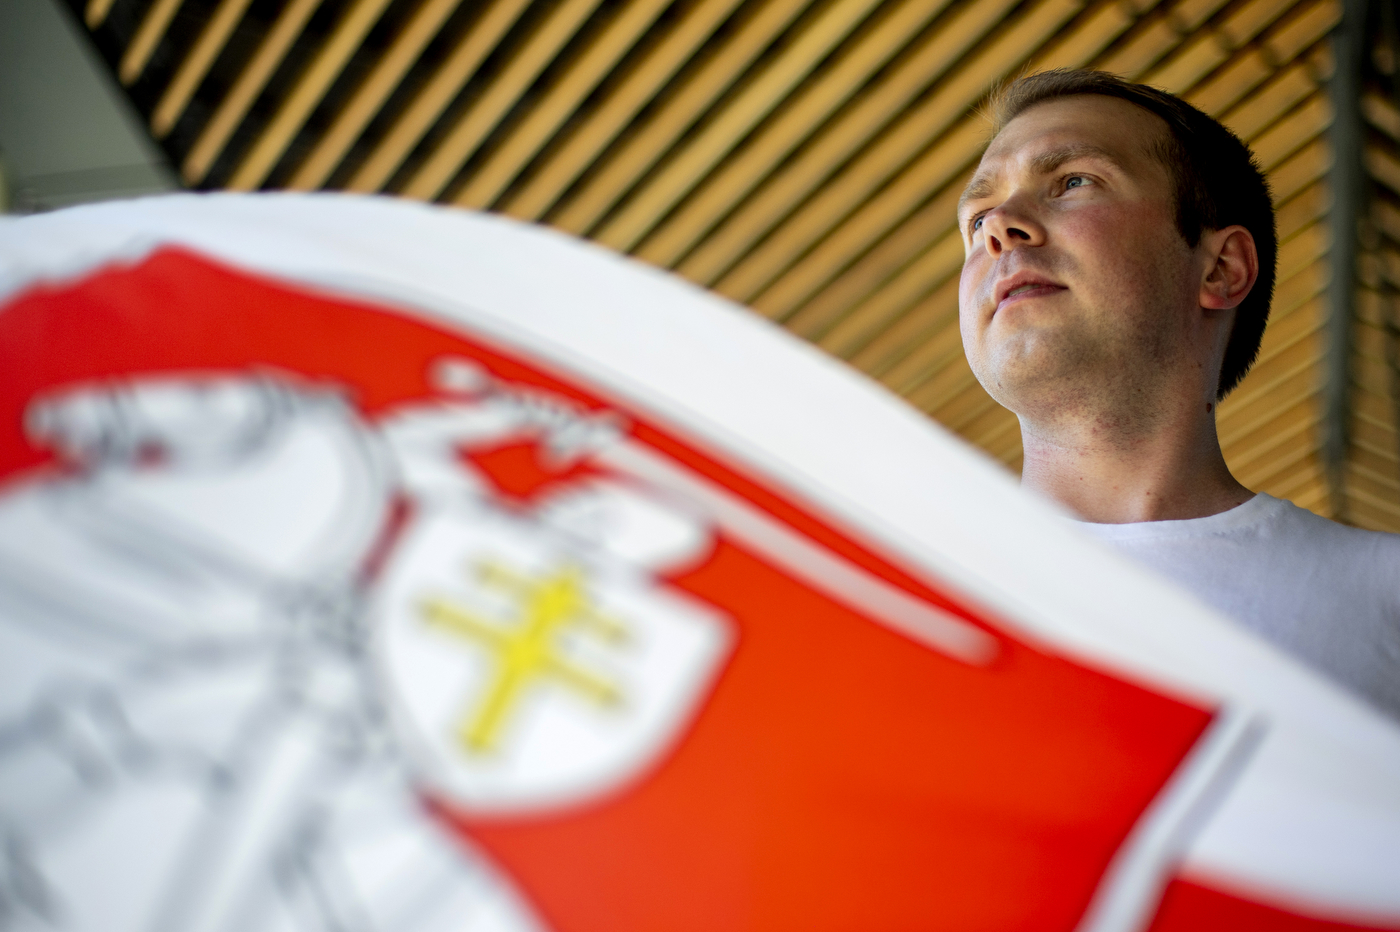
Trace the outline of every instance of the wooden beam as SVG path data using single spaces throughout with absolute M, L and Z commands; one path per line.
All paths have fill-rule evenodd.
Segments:
M 635 132 L 606 157 L 606 162 L 563 202 L 559 209 L 548 218 L 551 224 L 581 234 L 593 228 L 641 178 L 645 176 L 724 93 L 760 58 L 765 49 L 798 18 L 806 4 L 800 0 L 771 0 L 756 11 L 702 64 L 684 78 L 684 84 L 665 99 Z
M 164 138 L 183 114 L 192 96 L 227 43 L 230 36 L 245 12 L 251 0 L 220 0 L 213 15 L 205 26 L 195 44 L 181 62 L 153 111 L 150 122 L 153 134 L 158 138 Z
M 156 0 L 147 10 L 135 34 L 124 51 L 118 67 L 118 75 L 123 85 L 131 85 L 141 76 L 156 47 L 165 35 L 171 22 L 184 0 Z
M 544 155 L 542 163 L 516 191 L 507 193 L 502 210 L 521 219 L 537 219 L 544 215 L 567 189 L 580 178 L 652 98 L 676 76 L 701 46 L 743 0 L 705 0 L 692 5 L 680 23 L 650 48 L 638 63 L 621 78 L 595 110 L 585 116 L 581 125 L 569 130 L 567 139 L 555 150 Z
M 351 6 L 342 16 L 332 33 L 297 80 L 270 121 L 260 134 L 227 183 L 230 190 L 253 190 L 261 187 L 315 108 L 319 105 L 366 35 L 384 12 L 391 0 L 352 0 Z
M 1246 99 L 1229 109 L 1220 119 L 1228 128 L 1246 142 L 1256 136 L 1291 108 L 1318 91 L 1319 83 L 1307 63 L 1299 63 L 1272 74 L 1268 81 Z
M 954 230 L 946 234 L 918 259 L 844 316 L 817 340 L 819 346 L 833 354 L 845 358 L 855 354 L 912 305 L 957 275 L 964 258 L 963 242 L 958 231 Z
M 876 7 L 878 0 L 835 0 L 756 75 L 749 76 L 741 90 L 692 137 L 670 153 L 666 164 L 631 193 L 621 207 L 592 234 L 598 241 L 622 251 L 631 251 L 664 215 L 700 182 L 733 148 L 783 102 L 813 69 L 842 43 Z M 666 257 L 652 257 L 654 261 L 664 261 Z
M 84 14 L 84 21 L 89 29 L 97 29 L 104 22 L 115 0 L 88 0 Z
M 290 48 L 322 0 L 289 0 L 256 51 L 197 138 L 182 163 L 182 176 L 188 184 L 197 184 L 203 181 L 227 142 Z
M 639 38 L 667 8 L 672 0 L 633 0 L 607 26 L 584 53 L 560 75 L 542 99 L 533 105 L 528 115 L 473 173 L 452 200 L 459 207 L 488 208 L 574 112 L 579 105 L 608 75 Z
M 777 170 L 676 268 L 679 272 L 694 281 L 712 284 L 753 253 L 754 246 L 816 191 L 819 197 L 827 194 L 832 175 L 864 147 L 903 124 L 907 108 L 933 82 L 948 71 L 964 53 L 993 28 L 999 16 L 1015 5 L 1009 0 L 988 0 L 968 5 L 956 13 L 921 46 L 906 57 L 881 82 L 861 95 L 857 105 L 846 109 L 788 164 Z M 744 300 L 754 287 L 746 281 L 718 286 L 723 293 Z M 861 157 L 861 166 L 868 164 L 867 157 Z M 866 174 L 863 166 L 855 171 Z
M 427 45 L 461 4 L 463 0 L 425 0 L 340 111 L 331 125 L 299 167 L 287 185 L 291 190 L 311 190 L 322 186 L 339 165 L 344 155 L 402 80 Z
M 401 166 L 404 160 L 461 91 L 478 67 L 530 5 L 530 0 L 495 0 L 459 40 L 451 52 L 381 138 L 347 184 L 347 190 L 366 193 L 381 190 Z
M 1333 517 L 1345 521 L 1347 514 L 1346 478 L 1351 380 L 1352 326 L 1357 278 L 1358 232 L 1365 196 L 1365 173 L 1362 162 L 1364 132 L 1360 109 L 1362 71 L 1366 54 L 1366 0 L 1346 0 L 1341 23 L 1333 32 L 1332 46 L 1335 65 L 1329 88 L 1333 112 L 1331 143 L 1336 157 L 1329 180 L 1334 194 L 1331 221 L 1333 230 L 1332 279 L 1328 290 L 1329 308 L 1324 368 L 1321 444 L 1322 459 L 1331 488 Z
M 970 171 L 949 182 L 940 193 L 890 231 L 885 238 L 791 316 L 786 323 L 792 331 L 810 339 L 819 340 L 879 292 L 911 274 L 920 275 L 930 286 L 964 261 L 961 238 L 956 227 L 956 204 Z M 941 250 L 941 260 L 930 260 L 926 257 L 931 250 Z M 909 272 L 910 264 L 924 264 L 924 272 Z M 926 266 L 931 261 L 937 268 Z
M 456 119 L 404 186 L 401 193 L 409 197 L 432 200 L 442 195 L 466 162 L 514 107 L 570 40 L 576 36 L 599 6 L 600 0 L 565 0 L 552 8 L 545 20 L 510 58 L 502 69 Z
M 814 132 L 836 113 L 943 10 L 946 0 L 929 3 L 907 0 L 842 51 L 838 60 L 792 92 L 792 96 L 729 157 L 678 210 L 651 233 L 636 254 L 647 261 L 666 266 L 674 265 L 701 240 L 715 223 L 747 199 L 748 195 L 780 164 L 791 157 Z
M 974 159 L 985 145 L 988 127 L 981 115 L 967 113 L 985 93 L 1031 55 L 1047 33 L 1053 33 L 1083 7 L 1079 0 L 1041 0 L 1024 15 L 1008 25 L 921 103 L 905 112 L 896 124 L 841 172 L 715 284 L 719 292 L 750 304 L 770 319 L 785 319 L 871 244 L 870 234 L 890 221 L 907 215 Z M 937 147 L 923 155 L 918 154 L 942 135 Z
M 597 8 L 600 0 L 564 0 L 556 6 L 483 91 L 458 117 L 407 182 L 401 192 L 405 196 L 427 200 L 436 199 L 453 179 L 466 161 L 519 100 L 524 91 L 532 85 L 563 47 L 582 27 Z

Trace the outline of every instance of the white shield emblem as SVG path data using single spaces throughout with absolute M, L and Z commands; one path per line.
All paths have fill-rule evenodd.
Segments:
M 521 811 L 581 802 L 622 785 L 666 751 L 688 724 L 720 668 L 732 640 L 728 623 L 715 611 L 663 586 L 648 571 L 571 540 L 539 522 L 487 507 L 460 505 L 419 516 L 396 549 L 376 597 L 379 661 L 408 752 L 427 780 L 465 808 L 477 811 Z

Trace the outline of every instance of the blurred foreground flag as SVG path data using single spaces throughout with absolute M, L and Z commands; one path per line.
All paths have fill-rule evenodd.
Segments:
M 0 224 L 0 927 L 148 932 L 267 930 L 654 932 L 693 930 L 1400 930 L 1400 728 L 1076 533 L 1063 518 L 1022 497 L 1010 478 L 883 391 L 777 329 L 671 277 L 537 227 L 386 200 L 315 196 L 186 196 L 84 208 Z

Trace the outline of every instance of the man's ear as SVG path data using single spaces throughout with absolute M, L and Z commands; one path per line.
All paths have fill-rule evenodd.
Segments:
M 1237 307 L 1249 293 L 1258 277 L 1259 266 L 1257 250 L 1251 233 L 1244 226 L 1234 225 L 1217 230 L 1203 231 L 1200 248 L 1207 265 L 1200 290 L 1199 301 L 1201 307 L 1213 310 L 1223 310 Z

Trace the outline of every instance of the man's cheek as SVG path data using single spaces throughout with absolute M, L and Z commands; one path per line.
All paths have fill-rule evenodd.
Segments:
M 966 259 L 961 271 L 959 286 L 959 301 L 960 315 L 977 316 L 985 302 L 989 286 L 985 267 L 987 263 L 980 261 L 975 252 Z

